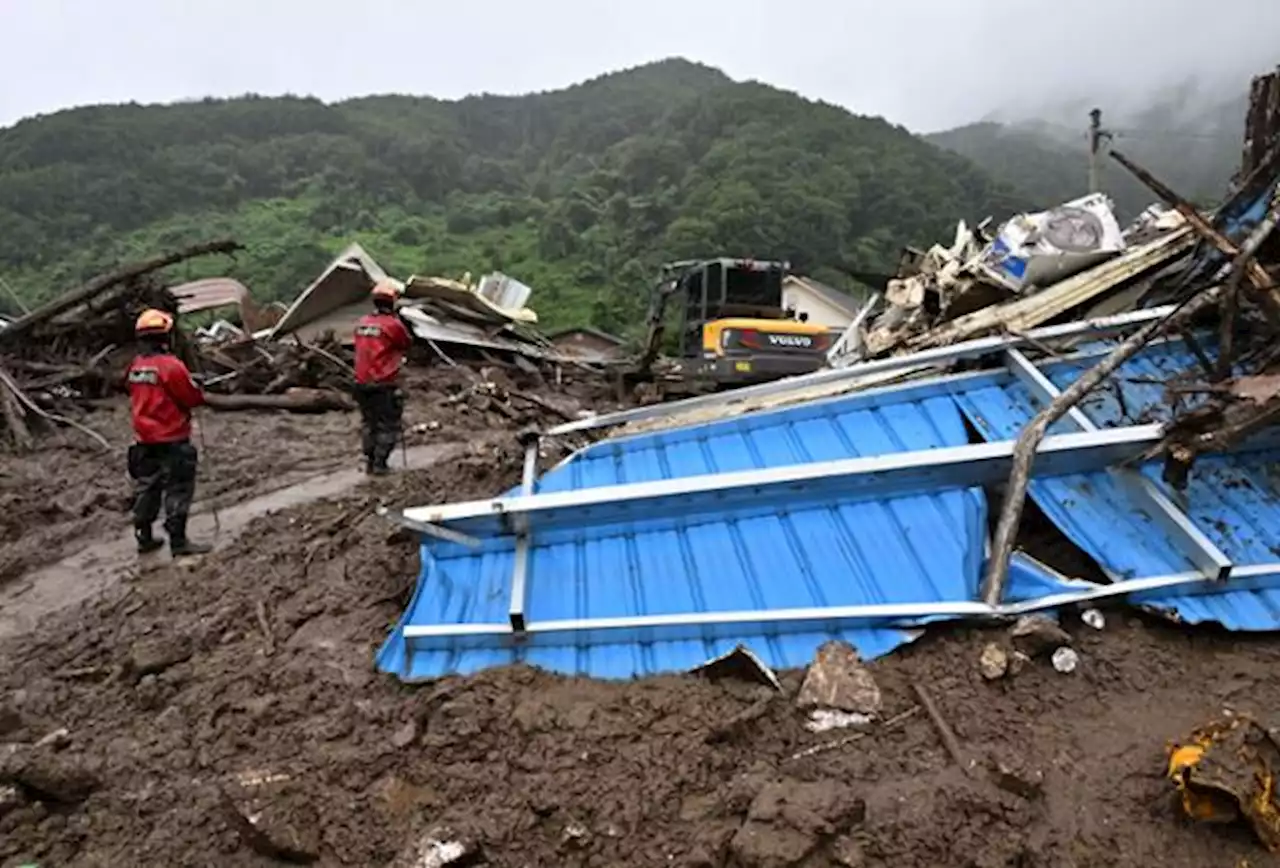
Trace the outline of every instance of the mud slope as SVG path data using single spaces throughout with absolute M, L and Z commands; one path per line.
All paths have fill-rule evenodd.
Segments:
M 422 439 L 468 442 L 443 465 L 316 492 L 329 497 L 252 518 L 213 555 L 188 565 L 160 559 L 0 645 L 0 866 L 279 866 L 282 855 L 324 866 L 422 865 L 396 858 L 429 839 L 458 842 L 464 864 L 504 866 L 944 866 L 1062 868 L 1268 864 L 1246 830 L 1191 825 L 1181 818 L 1162 773 L 1165 742 L 1228 706 L 1280 723 L 1280 642 L 1172 627 L 1112 610 L 1103 631 L 1070 624 L 1082 662 L 1071 676 L 1038 661 L 1011 679 L 988 684 L 976 672 L 986 633 L 945 628 L 873 666 L 890 718 L 915 707 L 914 684 L 926 685 L 959 737 L 968 765 L 956 766 L 923 711 L 828 750 L 796 756 L 849 734 L 809 732 L 792 701 L 801 673 L 785 674 L 783 695 L 733 682 L 712 683 L 681 675 L 626 683 L 601 683 L 513 667 L 409 688 L 374 672 L 372 655 L 406 602 L 418 564 L 415 541 L 372 514 L 375 508 L 483 497 L 517 483 L 521 455 L 483 435 L 528 421 L 460 380 L 440 380 L 416 419 Z M 354 446 L 354 420 L 336 413 L 320 419 L 236 417 L 213 448 L 228 456 L 225 479 L 243 481 L 226 497 L 244 505 L 266 479 L 281 480 L 286 454 L 343 469 Z M 87 479 L 98 465 L 58 446 L 66 470 Z M 51 456 L 17 462 L 30 485 L 57 492 L 37 471 Z M 45 525 L 18 523 L 18 530 L 46 534 Z M 22 507 L 38 516 L 40 497 Z
M 0 813 L 0 864 L 106 865 L 279 865 L 253 849 L 242 816 L 256 816 L 261 835 L 329 865 L 387 865 L 408 843 L 445 830 L 491 865 L 803 865 L 968 866 L 1234 865 L 1241 856 L 1259 854 L 1247 832 L 1189 825 L 1179 818 L 1160 772 L 1165 741 L 1227 705 L 1280 718 L 1280 651 L 1275 644 L 1141 623 L 1112 612 L 1105 632 L 1078 627 L 1081 667 L 1068 677 L 1038 663 L 1010 681 L 987 684 L 975 672 L 983 634 L 960 631 L 926 640 L 874 666 L 890 716 L 915 704 L 911 684 L 928 685 L 974 763 L 968 776 L 953 764 L 924 713 L 842 747 L 795 760 L 796 753 L 839 736 L 808 733 L 790 699 L 753 687 L 673 677 L 617 685 L 565 678 L 516 667 L 410 689 L 372 672 L 372 652 L 402 608 L 416 564 L 414 545 L 369 513 L 377 502 L 416 503 L 482 495 L 516 482 L 519 455 L 474 455 L 346 496 L 258 519 L 230 547 L 192 569 L 159 567 L 94 603 L 52 619 L 32 639 L 3 646 L 4 734 L 39 785 L 21 790 Z M 66 745 L 30 745 L 63 726 Z

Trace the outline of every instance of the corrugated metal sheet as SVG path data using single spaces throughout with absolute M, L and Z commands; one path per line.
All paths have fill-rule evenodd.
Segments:
M 225 277 L 216 277 L 193 281 L 169 288 L 169 292 L 179 301 L 179 313 L 183 314 L 239 304 L 250 295 L 247 288 L 237 280 Z
M 652 522 L 533 534 L 524 614 L 530 623 L 611 617 L 819 607 L 888 602 L 969 602 L 975 599 L 987 529 L 987 503 L 981 489 L 954 489 L 919 495 L 788 510 L 786 501 L 764 516 L 757 506 L 689 518 L 656 515 Z M 552 492 L 945 447 L 968 442 L 960 411 L 989 439 L 1012 439 L 1038 409 L 1028 391 L 1012 376 L 992 373 L 915 384 L 595 444 L 541 477 L 536 490 Z M 559 671 L 604 677 L 623 677 L 689 669 L 742 643 L 750 646 L 771 666 L 782 668 L 806 664 L 819 644 L 834 636 L 850 641 L 868 658 L 888 652 L 915 635 L 900 629 L 849 629 L 799 634 L 759 632 L 706 640 L 489 647 L 406 653 L 403 639 L 395 632 L 379 654 L 379 668 L 414 680 L 520 661 Z M 1179 546 L 1107 470 L 1033 481 L 1029 494 L 1065 534 L 1117 578 L 1161 577 L 1195 570 Z M 1207 536 L 1240 565 L 1272 564 L 1280 560 L 1280 500 L 1272 470 L 1278 455 L 1256 452 L 1202 459 L 1192 477 L 1185 508 Z M 404 622 L 417 625 L 505 623 L 515 558 L 512 537 L 495 537 L 476 552 L 441 542 L 423 546 L 424 571 Z M 1194 364 L 1185 346 L 1172 341 L 1153 347 L 1121 369 L 1117 391 L 1100 391 L 1082 405 L 1087 416 L 1100 427 L 1156 421 L 1164 410 L 1161 380 Z M 1236 590 L 1207 594 L 1152 594 L 1141 599 L 1189 621 L 1218 621 L 1238 630 L 1280 628 L 1280 590 Z M 1067 590 L 1060 577 L 1019 558 L 1012 568 L 1007 601 L 1038 599 Z M 1087 363 L 1057 362 L 1044 368 L 1058 386 L 1067 385 Z M 1158 484 L 1158 467 L 1143 470 Z
M 292 333 L 313 322 L 344 307 L 367 300 L 369 292 L 377 282 L 390 279 L 378 263 L 358 244 L 349 244 L 294 301 L 268 334 L 271 339 Z M 392 280 L 399 287 L 400 282 Z
M 1116 579 L 1145 578 L 1194 571 L 1194 567 L 1164 529 L 1135 502 L 1110 471 L 1032 481 L 1028 494 L 1067 536 Z M 1280 481 L 1276 476 L 1280 452 L 1262 451 L 1201 458 L 1196 464 L 1184 497 L 1173 496 L 1161 480 L 1161 467 L 1156 461 L 1141 469 L 1148 479 L 1172 496 L 1196 526 L 1238 566 L 1266 565 L 1280 561 Z M 1101 427 L 1169 420 L 1170 411 L 1162 384 L 1172 373 L 1196 368 L 1197 361 L 1182 341 L 1169 341 L 1151 348 L 1122 366 L 1116 379 L 1119 388 L 1097 390 L 1079 406 L 1090 420 Z M 1194 593 L 1168 594 L 1144 599 L 1145 604 L 1172 612 L 1187 622 L 1216 622 L 1240 630 L 1273 630 L 1280 626 L 1280 590 L 1239 590 L 1209 595 Z M 1037 409 L 1024 386 L 1015 382 L 968 391 L 958 401 L 983 435 L 995 440 L 1015 437 Z M 1071 384 L 1085 364 L 1063 363 L 1045 366 L 1048 377 L 1060 389 Z M 1066 431 L 1065 423 L 1058 423 L 1053 433 Z
M 526 615 L 531 621 L 639 615 L 845 605 L 880 602 L 968 600 L 976 593 L 986 524 L 986 503 L 980 489 L 956 489 L 935 494 L 787 512 L 783 503 L 777 515 L 740 519 L 732 513 L 678 529 L 590 536 L 531 548 Z M 850 399 L 596 445 L 540 479 L 538 490 L 543 492 L 958 445 L 968 441 L 960 416 L 949 397 L 869 406 L 865 400 Z M 534 648 L 521 651 L 416 654 L 409 673 L 414 677 L 474 669 L 517 658 L 554 670 L 612 677 L 688 669 L 745 641 L 773 667 L 804 665 L 819 644 L 835 635 L 853 643 L 867 658 L 881 655 L 911 638 L 897 630 L 850 630 L 834 633 L 736 637 L 731 640 L 651 643 L 645 646 Z M 410 607 L 407 620 L 414 623 L 481 623 L 505 620 L 514 554 L 508 550 L 443 557 L 424 570 L 420 596 Z M 403 653 L 389 646 L 380 662 L 384 669 L 402 671 Z

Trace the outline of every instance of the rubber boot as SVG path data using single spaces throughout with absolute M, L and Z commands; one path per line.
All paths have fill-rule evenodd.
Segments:
M 153 553 L 161 549 L 166 544 L 164 539 L 155 537 L 150 526 L 142 527 L 135 527 L 135 538 L 137 542 L 137 550 L 140 555 L 145 555 Z
M 212 546 L 202 543 L 195 542 L 183 537 L 182 538 L 174 537 L 170 541 L 170 552 L 173 557 L 192 556 L 206 554 L 212 552 Z

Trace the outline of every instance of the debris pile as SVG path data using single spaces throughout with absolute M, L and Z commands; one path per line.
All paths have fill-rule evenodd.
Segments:
M 1046 323 L 1070 311 L 1077 313 L 1095 308 L 1098 302 L 1177 257 L 1190 247 L 1191 238 L 1180 215 L 1159 211 L 1148 214 L 1126 232 L 1121 231 L 1107 196 L 1094 193 L 1041 213 L 1017 215 L 989 236 L 986 222 L 971 230 L 962 220 L 950 247 L 936 245 L 925 252 L 905 249 L 896 278 L 888 281 L 881 313 L 856 324 L 856 332 L 845 341 L 858 351 L 844 353 L 838 363 L 844 365 L 896 351 L 914 351 L 1000 331 L 1017 332 Z
M 915 352 L 993 334 L 1018 334 L 1050 322 L 1111 314 L 1171 300 L 1186 301 L 1198 289 L 1225 282 L 1229 275 L 1225 269 L 1257 229 L 1257 249 L 1248 254 L 1257 261 L 1243 263 L 1245 294 L 1261 295 L 1255 304 L 1234 288 L 1221 304 L 1224 339 L 1245 327 L 1236 321 L 1236 308 L 1260 306 L 1272 331 L 1280 325 L 1280 295 L 1274 285 L 1280 245 L 1262 225 L 1277 175 L 1276 142 L 1280 140 L 1280 86 L 1274 73 L 1254 79 L 1242 165 L 1229 199 L 1208 217 L 1119 151 L 1109 155 L 1145 183 L 1160 200 L 1122 231 L 1108 198 L 1096 192 L 1041 213 L 1017 215 L 990 233 L 987 221 L 972 229 L 962 221 L 950 246 L 936 245 L 926 251 L 905 248 L 896 277 L 888 281 L 880 311 L 853 323 L 832 363 L 840 367 L 888 355 Z M 1228 343 L 1221 366 L 1234 356 Z
M 1249 824 L 1264 847 L 1273 853 L 1280 852 L 1280 798 L 1276 792 L 1276 774 L 1280 769 L 1280 740 L 1275 729 L 1268 728 L 1248 715 L 1228 715 L 1197 728 L 1183 742 L 1170 745 L 1167 774 L 1177 789 L 1183 809 L 1189 818 L 1205 823 L 1231 823 L 1243 820 Z
M 472 284 L 469 273 L 459 280 L 438 276 L 411 276 L 406 282 L 395 279 L 358 243 L 347 246 L 295 300 L 284 315 L 268 330 L 257 335 L 278 341 L 290 338 L 313 344 L 322 339 L 348 343 L 355 321 L 366 311 L 368 294 L 374 285 L 387 280 L 402 290 L 398 308 L 412 334 L 440 360 L 451 366 L 462 360 L 488 364 L 509 363 L 530 371 L 543 363 L 583 365 L 559 352 L 534 326 L 538 315 L 526 305 L 533 290 L 516 280 L 497 271 Z
M 240 246 L 230 239 L 190 247 L 105 273 L 14 320 L 0 331 L 0 436 L 19 449 L 30 448 L 34 441 L 33 428 L 50 422 L 81 427 L 62 412 L 73 400 L 99 398 L 122 388 L 120 377 L 134 344 L 133 329 L 137 314 L 149 306 L 177 314 L 180 304 L 155 276 L 161 269 L 199 256 L 234 253 Z M 86 432 L 104 443 L 100 435 Z
M 207 392 L 214 410 L 279 410 L 304 413 L 354 409 L 351 336 L 355 321 L 368 310 L 368 293 L 376 281 L 391 280 L 403 288 L 400 313 L 417 340 L 410 359 L 460 373 L 445 380 L 466 385 L 447 394 L 440 409 L 444 415 L 470 414 L 468 419 L 494 426 L 561 422 L 574 419 L 581 406 L 572 400 L 562 405 L 489 375 L 489 371 L 512 370 L 544 388 L 550 376 L 562 384 L 566 368 L 598 379 L 599 369 L 561 353 L 533 327 L 537 315 L 526 306 L 532 289 L 503 274 L 486 275 L 477 285 L 443 278 L 411 277 L 406 284 L 395 281 L 358 245 L 351 245 L 288 307 L 256 304 L 247 288 L 231 278 L 211 278 L 167 288 L 158 275 L 161 269 L 197 256 L 233 253 L 239 245 L 229 240 L 192 247 L 105 274 L 0 328 L 0 442 L 23 451 L 34 446 L 33 428 L 48 422 L 80 428 L 101 444 L 105 440 L 73 419 L 86 407 L 123 389 L 121 374 L 134 350 L 133 323 L 140 311 L 151 306 L 180 315 L 235 305 L 241 325 L 220 320 L 177 339 L 175 348 Z

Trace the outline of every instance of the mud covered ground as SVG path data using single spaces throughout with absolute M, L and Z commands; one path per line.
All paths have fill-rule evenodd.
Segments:
M 25 456 L 0 455 L 0 571 L 0 587 L 29 571 L 80 550 L 107 526 L 128 524 L 129 483 L 125 471 L 125 452 L 131 440 L 127 403 L 120 399 L 102 402 L 76 419 L 101 434 L 112 446 L 106 451 L 82 432 L 61 428 L 41 438 L 39 452 Z M 194 439 L 202 460 L 197 509 L 226 506 L 345 467 L 360 467 L 358 412 L 307 415 L 272 412 L 201 412 Z M 590 408 L 612 410 L 608 385 L 580 374 L 557 384 L 533 375 L 494 368 L 452 368 L 441 366 L 408 369 L 406 380 L 405 442 L 408 446 L 484 439 L 496 431 L 511 431 L 527 425 L 553 425 Z M 523 398 L 526 394 L 541 399 L 542 405 Z M 398 465 L 403 457 L 397 452 L 392 461 Z
M 422 434 L 449 443 L 444 461 L 259 517 L 202 562 L 137 564 L 98 598 L 48 617 L 36 632 L 0 642 L 0 776 L 22 783 L 0 789 L 0 866 L 273 865 L 288 857 L 324 865 L 859 866 L 1227 866 L 1268 864 L 1247 829 L 1192 825 L 1181 818 L 1163 773 L 1165 743 L 1228 707 L 1280 721 L 1280 642 L 1165 625 L 1116 609 L 1101 632 L 1068 621 L 1081 664 L 1067 676 L 1038 660 L 1009 680 L 983 681 L 976 660 L 993 633 L 944 628 L 870 667 L 884 694 L 884 717 L 900 721 L 831 747 L 850 732 L 811 733 L 793 700 L 802 673 L 785 673 L 782 693 L 743 683 L 678 676 L 627 683 L 600 683 L 515 668 L 411 687 L 375 674 L 373 652 L 402 610 L 418 565 L 414 542 L 371 513 L 375 506 L 449 501 L 493 494 L 517 482 L 520 457 L 501 430 L 484 439 L 437 405 L 466 384 L 410 411 L 414 425 L 446 420 Z M 349 464 L 356 422 L 338 415 L 320 418 L 239 417 L 222 453 L 245 455 L 226 498 L 256 490 L 287 455 Z M 925 684 L 961 741 L 966 766 L 954 763 L 912 690 Z M 431 862 L 414 848 L 433 840 L 455 846 L 456 862 Z M 285 425 L 314 426 L 283 438 L 274 426 Z

